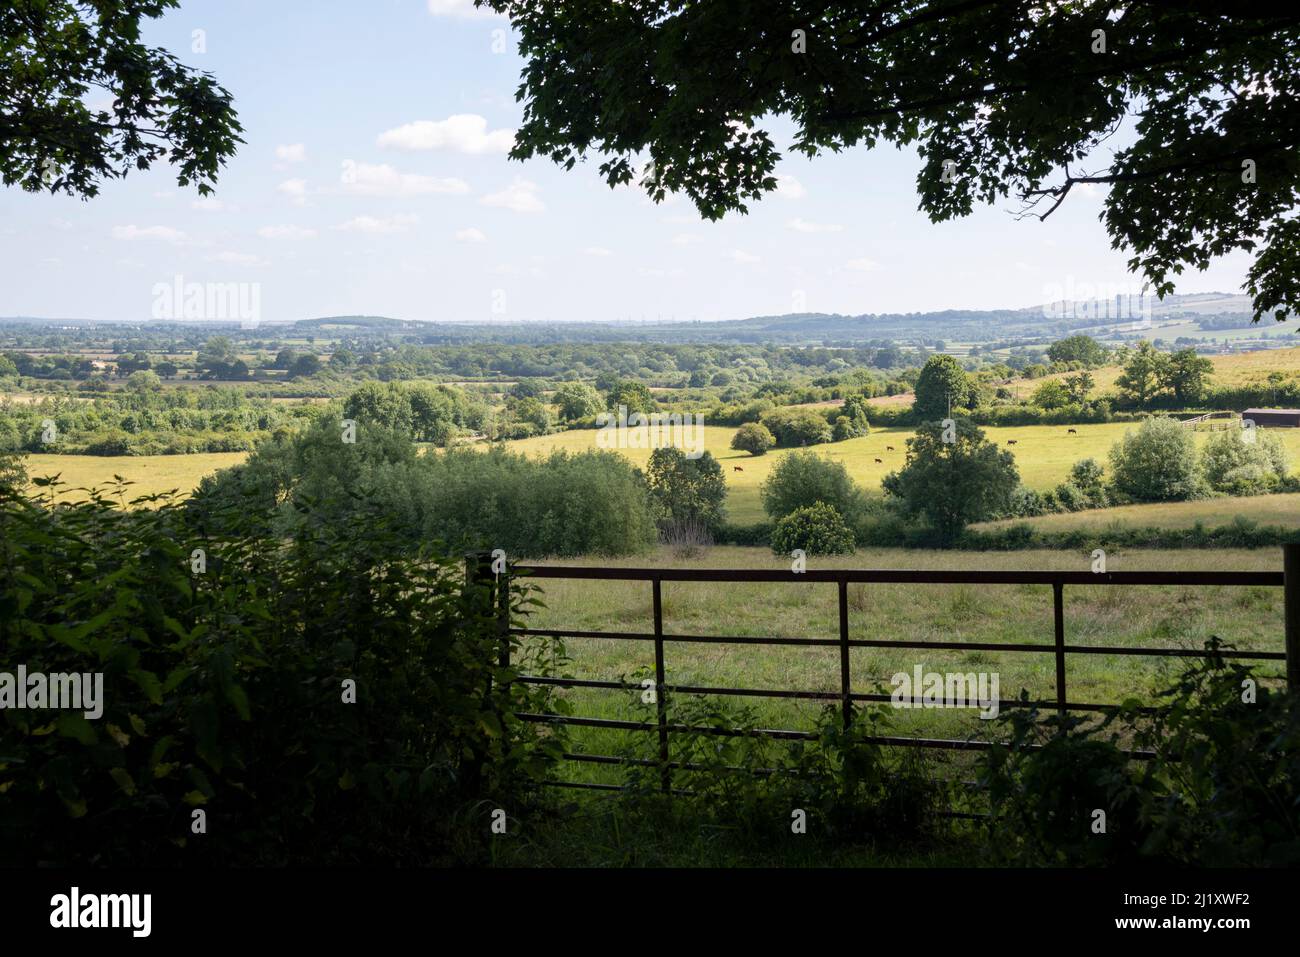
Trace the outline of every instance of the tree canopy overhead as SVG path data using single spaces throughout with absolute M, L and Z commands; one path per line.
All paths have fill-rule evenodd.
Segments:
M 141 20 L 159 18 L 180 0 L 10 0 L 0 7 L 0 175 L 5 185 L 89 197 L 96 195 L 103 179 L 124 177 L 131 169 L 146 169 L 161 159 L 175 166 L 180 186 L 195 185 L 201 195 L 210 193 L 221 168 L 242 141 L 231 96 L 212 76 L 183 65 L 170 52 L 140 43 Z
M 512 19 L 526 64 L 519 92 L 526 114 L 512 154 L 517 160 L 542 155 L 567 168 L 595 153 L 610 186 L 638 181 L 655 200 L 682 192 L 711 220 L 739 210 L 776 188 L 780 151 L 765 126 L 781 115 L 797 126 L 793 150 L 808 155 L 885 142 L 916 147 L 923 162 L 917 178 L 921 209 L 937 222 L 969 214 L 975 205 L 1015 197 L 1021 216 L 1048 217 L 1081 183 L 1109 186 L 1102 217 L 1114 246 L 1130 253 L 1129 268 L 1147 277 L 1158 296 L 1174 291 L 1173 276 L 1238 248 L 1256 254 L 1247 279 L 1257 316 L 1300 311 L 1300 220 L 1294 217 L 1300 187 L 1299 10 L 1292 7 L 1197 0 L 1181 3 L 1006 0 L 920 0 L 688 2 L 684 0 L 478 0 Z

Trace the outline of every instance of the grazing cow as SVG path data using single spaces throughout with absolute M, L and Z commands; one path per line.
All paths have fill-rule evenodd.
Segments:
M 736 472 L 743 472 L 743 468 L 739 466 L 733 466 L 733 470 Z
M 886 451 L 891 452 L 895 451 L 895 448 L 891 446 L 887 446 L 887 447 Z
M 1077 430 L 1073 428 L 1069 428 L 1067 431 L 1067 434 L 1078 434 Z
M 1009 445 L 1014 445 L 1018 444 L 1017 440 L 1012 439 L 1007 441 L 1008 446 Z
M 877 464 L 883 464 L 883 460 L 879 458 L 875 458 L 874 461 Z

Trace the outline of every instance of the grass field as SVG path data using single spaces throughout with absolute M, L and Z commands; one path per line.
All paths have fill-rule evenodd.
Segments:
M 203 477 L 220 469 L 240 463 L 247 457 L 247 453 L 198 453 L 187 455 L 119 456 L 55 455 L 39 454 L 28 455 L 25 460 L 28 473 L 31 478 L 59 475 L 67 487 L 59 498 L 81 498 L 76 489 L 107 486 L 114 482 L 114 476 L 118 475 L 135 484 L 128 487 L 124 495 L 126 502 L 137 496 L 178 490 L 184 495 L 192 491 Z
M 1227 524 L 1238 516 L 1266 525 L 1300 528 L 1300 494 L 1280 494 L 1240 498 L 1130 505 L 1072 513 L 1051 514 L 1033 518 L 983 523 L 973 527 L 980 530 L 992 530 L 1012 524 L 1025 523 L 1039 531 L 1050 532 L 1084 529 L 1101 529 L 1116 522 L 1130 527 L 1190 528 L 1199 522 L 1208 527 Z
M 1135 425 L 1127 422 L 1075 426 L 1079 434 L 1069 435 L 1066 426 L 989 427 L 984 430 L 988 438 L 1005 448 L 1008 440 L 1017 441 L 1012 450 L 1025 485 L 1042 491 L 1063 482 L 1075 461 L 1091 457 L 1106 465 L 1111 446 Z M 759 522 L 765 519 L 759 495 L 759 485 L 788 450 L 775 450 L 757 458 L 729 448 L 734 428 L 705 426 L 705 448 L 722 464 L 729 487 L 727 504 L 729 521 L 743 524 Z M 862 438 L 812 447 L 818 454 L 843 463 L 854 480 L 870 493 L 879 493 L 881 478 L 905 465 L 906 440 L 914 434 L 910 429 L 884 428 Z M 577 430 L 508 443 L 512 449 L 530 454 L 544 454 L 555 448 L 575 451 L 596 448 L 595 430 Z M 1282 429 L 1271 432 L 1283 440 L 1295 464 L 1300 464 L 1300 430 Z M 651 453 L 648 449 L 621 450 L 636 464 L 644 467 Z M 1238 500 L 1217 500 L 1229 521 Z M 1195 433 L 1199 444 L 1207 440 L 1210 433 Z
M 1283 650 L 1282 589 L 1079 586 L 1065 589 L 1066 641 L 1071 644 L 1196 649 L 1213 634 L 1246 650 Z M 1032 585 L 850 585 L 850 638 L 1051 644 L 1053 630 L 1051 587 Z M 829 638 L 838 636 L 836 587 L 832 584 L 663 583 L 665 634 Z M 679 685 L 839 692 L 838 649 L 669 641 L 666 645 L 666 682 Z M 1053 699 L 1054 655 L 1045 653 L 950 651 L 938 649 L 852 649 L 850 663 L 853 692 L 890 691 L 889 676 L 920 664 L 925 671 L 998 673 L 1000 698 L 1014 699 L 1022 687 L 1036 700 Z M 534 628 L 652 632 L 651 588 L 647 582 L 539 580 L 546 606 L 529 623 Z M 1105 703 L 1146 696 L 1177 672 L 1178 659 L 1103 654 L 1067 655 L 1067 687 L 1070 700 Z M 810 567 L 1025 569 L 1089 569 L 1089 554 L 1042 550 L 1008 553 L 965 553 L 880 549 L 837 558 L 816 559 Z M 568 677 L 639 682 L 653 673 L 653 645 L 645 641 L 569 638 Z M 602 566 L 789 567 L 765 549 L 718 547 L 695 559 L 678 559 L 666 550 L 623 560 L 574 561 Z M 891 733 L 962 737 L 994 731 L 971 710 L 895 710 Z M 634 690 L 572 689 L 565 692 L 575 715 L 644 721 L 652 712 Z M 806 729 L 823 702 L 731 697 L 727 701 L 752 706 L 758 726 Z M 1133 550 L 1109 555 L 1110 570 L 1204 569 L 1205 554 Z M 1216 570 L 1280 570 L 1280 550 L 1223 550 L 1213 555 Z M 572 728 L 577 751 L 618 755 L 633 732 L 610 729 Z M 565 768 L 568 780 L 614 781 L 617 772 L 605 766 L 574 763 Z M 1280 662 L 1262 662 L 1257 674 L 1280 676 Z
M 1281 372 L 1290 378 L 1300 375 L 1300 346 L 1282 349 L 1258 350 L 1230 355 L 1209 357 L 1215 367 L 1209 379 L 1212 386 L 1227 386 L 1265 383 L 1270 372 Z M 1096 384 L 1094 395 L 1115 392 L 1115 382 L 1123 369 L 1118 366 L 1106 366 L 1091 371 Z M 1020 397 L 1030 397 L 1042 380 L 1016 381 L 1011 388 Z M 1044 377 L 1062 379 L 1075 373 L 1062 373 Z

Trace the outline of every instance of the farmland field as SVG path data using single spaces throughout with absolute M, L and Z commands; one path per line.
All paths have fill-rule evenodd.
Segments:
M 33 454 L 26 459 L 30 476 L 61 474 L 63 481 L 73 488 L 108 485 L 118 474 L 136 483 L 127 497 L 176 489 L 186 495 L 205 475 L 241 462 L 246 453 L 203 453 L 171 456 L 90 456 Z M 987 427 L 986 435 L 1005 449 L 1010 439 L 1023 482 L 1032 489 L 1047 490 L 1064 480 L 1075 461 L 1092 456 L 1105 466 L 1111 445 L 1136 425 L 1131 422 L 1074 426 L 1079 434 L 1069 435 L 1066 426 Z M 788 450 L 778 449 L 758 458 L 730 448 L 733 427 L 705 426 L 705 447 L 722 465 L 729 488 L 728 520 L 741 525 L 765 520 L 758 487 Z M 852 478 L 871 494 L 878 494 L 881 478 L 905 464 L 906 440 L 914 434 L 909 428 L 881 428 L 866 437 L 811 447 L 818 454 L 844 463 Z M 575 430 L 506 443 L 511 450 L 541 456 L 555 449 L 578 451 L 596 448 L 596 430 Z M 1222 524 L 1238 513 L 1248 514 L 1261 507 L 1245 499 L 1218 499 L 1192 504 L 1208 524 Z M 1281 429 L 1270 431 L 1284 442 L 1294 466 L 1300 466 L 1300 429 Z M 622 449 L 622 453 L 639 466 L 645 467 L 651 451 L 647 449 Z M 1207 440 L 1210 433 L 1195 433 L 1198 444 Z M 1054 516 L 1068 521 L 1080 516 Z
M 1026 523 L 1039 532 L 1053 532 L 1080 529 L 1100 529 L 1117 522 L 1129 527 L 1189 528 L 1199 522 L 1209 527 L 1228 523 L 1238 516 L 1265 525 L 1300 528 L 1300 494 L 1293 493 L 1239 498 L 1218 498 L 1196 501 L 1157 503 L 1122 506 L 1071 513 L 1050 514 L 1027 519 L 1006 520 L 984 523 L 974 526 L 978 530 L 992 530 L 1012 524 Z
M 107 486 L 115 481 L 114 476 L 119 475 L 133 483 L 125 492 L 125 501 L 138 496 L 177 490 L 183 495 L 192 491 L 203 477 L 220 469 L 240 463 L 248 456 L 245 452 L 229 453 L 200 453 L 183 455 L 127 456 L 101 456 L 33 454 L 26 457 L 27 472 L 32 478 L 58 475 L 66 487 L 58 499 L 84 498 L 76 489 Z
M 1064 481 L 1075 461 L 1091 457 L 1106 465 L 1111 446 L 1128 430 L 1138 427 L 1133 423 L 1106 423 L 1074 426 L 1079 434 L 1071 435 L 1065 426 L 986 427 L 986 437 L 1005 448 L 1009 439 L 1018 443 L 1012 450 L 1025 485 L 1043 491 Z M 705 448 L 722 464 L 729 487 L 728 520 L 741 524 L 758 522 L 765 519 L 758 487 L 787 450 L 774 450 L 759 458 L 729 448 L 733 428 L 705 426 Z M 879 493 L 880 479 L 904 465 L 907 439 L 914 435 L 911 429 L 881 428 L 866 437 L 811 447 L 818 454 L 844 463 L 851 477 L 869 493 Z M 576 451 L 597 447 L 595 430 L 577 430 L 507 443 L 513 449 L 531 454 L 544 454 L 555 448 Z M 1282 429 L 1270 431 L 1281 439 L 1291 456 L 1293 465 L 1300 465 L 1300 429 Z M 645 466 L 650 454 L 648 449 L 621 449 L 637 466 Z M 1218 500 L 1229 519 L 1236 501 Z M 1195 433 L 1199 445 L 1208 439 L 1210 433 Z
M 1065 588 L 1065 635 L 1068 644 L 1198 648 L 1214 634 L 1244 650 L 1282 651 L 1282 596 L 1279 588 L 1080 586 Z M 1050 644 L 1054 629 L 1050 586 L 900 585 L 850 584 L 850 638 Z M 663 583 L 665 634 L 822 638 L 838 636 L 836 587 L 832 584 Z M 836 648 L 706 644 L 667 641 L 667 684 L 839 692 L 839 662 Z M 853 692 L 889 692 L 889 676 L 921 664 L 926 671 L 999 673 L 1001 698 L 1012 699 L 1024 687 L 1035 701 L 1053 697 L 1054 661 L 1052 654 L 900 649 L 852 649 L 850 666 Z M 547 605 L 528 622 L 534 628 L 652 632 L 652 594 L 648 582 L 547 580 L 538 580 Z M 986 553 L 869 549 L 850 556 L 817 559 L 810 567 L 945 569 L 1089 569 L 1090 555 L 1056 550 Z M 1070 700 L 1104 703 L 1148 695 L 1178 670 L 1178 659 L 1106 654 L 1067 655 L 1067 686 Z M 574 638 L 566 641 L 571 678 L 638 682 L 653 672 L 653 647 L 646 641 Z M 768 550 L 726 547 L 692 559 L 677 559 L 665 548 L 646 556 L 555 563 L 618 566 L 788 568 Z M 893 711 L 893 733 L 961 737 L 991 730 L 972 710 Z M 647 711 L 634 690 L 572 689 L 566 692 L 576 715 L 646 721 Z M 824 702 L 732 697 L 728 701 L 751 706 L 758 726 L 806 729 Z M 1108 555 L 1110 570 L 1203 570 L 1204 553 L 1133 550 Z M 1214 566 L 1220 570 L 1281 570 L 1280 549 L 1216 551 Z M 572 728 L 576 748 L 591 753 L 618 754 L 632 733 L 610 729 Z M 570 780 L 610 780 L 607 768 L 578 763 L 565 769 Z M 1260 662 L 1260 675 L 1281 675 L 1279 662 Z

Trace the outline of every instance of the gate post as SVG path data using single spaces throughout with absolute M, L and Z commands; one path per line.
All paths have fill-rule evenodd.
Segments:
M 1300 542 L 1283 544 L 1285 646 L 1287 685 L 1289 693 L 1300 693 Z

